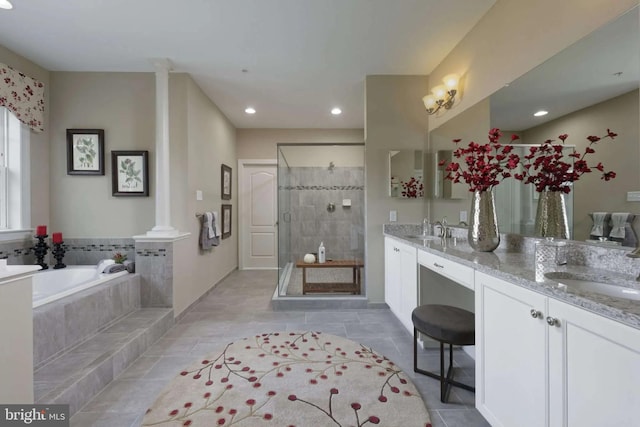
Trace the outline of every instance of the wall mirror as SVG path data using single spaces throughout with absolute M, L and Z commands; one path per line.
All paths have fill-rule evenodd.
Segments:
M 614 170 L 618 177 L 606 183 L 597 172 L 586 174 L 574 183 L 568 203 L 568 214 L 572 223 L 571 238 L 578 241 L 594 241 L 591 233 L 593 225 L 592 214 L 596 212 L 640 214 L 640 204 L 627 201 L 627 192 L 640 190 L 639 80 L 640 72 L 640 53 L 637 42 L 640 38 L 638 6 L 627 13 L 593 32 L 495 93 L 488 98 L 489 128 L 496 127 L 502 129 L 507 143 L 511 133 L 519 134 L 521 144 L 539 144 L 548 139 L 557 140 L 560 134 L 569 134 L 566 145 L 574 145 L 581 154 L 588 144 L 586 137 L 590 135 L 603 136 L 609 128 L 620 135 L 613 141 L 603 140 L 593 147 L 597 151 L 586 158 L 591 166 L 601 161 L 607 170 Z M 531 223 L 537 203 L 535 190 L 517 181 L 508 180 L 497 187 L 496 205 L 500 231 L 531 235 Z M 476 132 L 472 138 L 481 139 L 486 133 L 486 115 L 483 111 L 485 100 L 478 104 L 481 120 L 466 119 L 468 126 Z M 456 135 L 468 133 L 465 124 L 456 119 L 463 117 L 464 112 L 450 122 L 456 121 Z M 626 231 L 637 236 L 640 229 L 640 219 L 636 218 Z M 442 206 L 451 207 L 443 201 L 434 200 L 436 210 Z M 532 115 L 541 110 L 549 111 L 547 115 L 538 117 Z M 468 209 L 466 202 L 455 205 L 455 209 Z M 634 246 L 633 240 L 623 244 Z
M 640 176 L 639 101 L 640 51 L 637 44 L 640 37 L 638 7 L 595 31 L 497 92 L 490 97 L 491 127 L 498 127 L 506 133 L 518 133 L 521 144 L 538 144 L 548 139 L 557 139 L 560 134 L 569 134 L 566 144 L 575 145 L 578 152 L 582 153 L 588 144 L 587 135 L 603 136 L 609 128 L 620 135 L 614 141 L 604 140 L 594 146 L 596 152 L 586 157 L 591 166 L 602 162 L 607 170 L 614 170 L 617 175 L 616 179 L 605 183 L 597 171 L 584 175 L 574 183 L 572 191 L 567 199 L 569 220 L 573 223 L 572 239 L 584 241 L 596 239 L 591 235 L 594 212 L 621 213 L 640 214 L 640 205 L 627 202 L 627 192 L 640 190 Z M 505 231 L 531 235 L 531 210 L 536 206 L 535 191 L 519 182 L 510 179 L 508 186 L 498 185 L 496 198 L 501 206 L 497 211 L 502 214 L 501 227 Z M 629 236 L 624 243 L 634 245 L 637 241 Z M 533 116 L 537 111 L 548 111 L 544 116 Z M 516 199 L 527 203 L 514 203 Z M 630 227 L 628 233 L 635 233 Z
M 438 150 L 433 153 L 431 164 L 435 172 L 432 198 L 441 199 L 463 199 L 467 198 L 468 188 L 465 186 L 455 184 L 450 180 L 444 178 L 447 174 L 446 169 L 446 165 L 450 163 L 454 160 L 453 154 L 453 150 Z M 443 165 L 439 164 L 444 161 Z
M 389 150 L 389 195 L 392 197 L 412 199 L 423 199 L 425 187 L 424 180 L 424 154 L 422 150 Z

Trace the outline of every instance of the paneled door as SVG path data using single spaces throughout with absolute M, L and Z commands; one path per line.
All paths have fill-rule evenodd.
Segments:
M 275 160 L 239 160 L 239 207 L 240 269 L 277 269 L 277 165 Z

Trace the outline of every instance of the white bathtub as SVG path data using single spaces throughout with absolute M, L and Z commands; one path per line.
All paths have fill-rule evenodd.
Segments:
M 33 275 L 33 308 L 35 308 L 88 288 L 95 286 L 115 278 L 128 274 L 126 271 L 110 274 L 97 274 L 96 266 L 69 266 L 66 268 L 55 270 L 51 269 L 42 271 Z

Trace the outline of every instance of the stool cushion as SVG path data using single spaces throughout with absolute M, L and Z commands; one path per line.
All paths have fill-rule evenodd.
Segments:
M 475 326 L 474 315 L 472 312 L 456 307 L 444 305 L 422 305 L 413 310 L 412 315 L 412 322 L 417 330 L 436 340 L 456 345 L 475 345 Z

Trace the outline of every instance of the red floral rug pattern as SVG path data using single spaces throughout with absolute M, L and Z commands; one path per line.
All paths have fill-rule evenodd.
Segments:
M 430 417 L 416 388 L 401 370 L 391 361 L 369 348 L 344 338 L 319 332 L 275 332 L 244 339 L 227 345 L 223 351 L 199 361 L 183 371 L 166 387 L 145 415 L 143 426 L 269 426 L 274 427 L 373 426 L 431 427 Z

